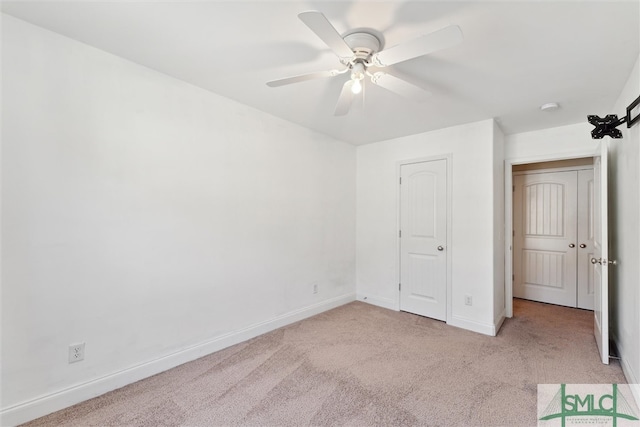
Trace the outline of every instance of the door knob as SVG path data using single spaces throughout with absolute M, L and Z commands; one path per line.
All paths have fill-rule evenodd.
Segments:
M 581 244 L 579 245 L 581 249 L 582 247 L 583 249 L 586 248 L 586 244 Z
M 439 251 L 443 251 L 444 249 L 444 247 L 442 246 L 438 246 L 437 249 Z
M 570 245 L 569 243 L 569 248 L 575 248 L 575 244 L 571 243 Z
M 617 265 L 617 260 L 609 260 L 608 263 L 612 265 Z
M 599 262 L 600 261 L 595 258 L 591 258 L 591 263 L 594 264 L 598 264 Z

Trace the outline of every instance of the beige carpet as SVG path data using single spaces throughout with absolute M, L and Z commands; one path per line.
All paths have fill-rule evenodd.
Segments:
M 355 302 L 283 328 L 32 422 L 28 426 L 300 426 L 309 425 L 390 426 L 413 425 L 446 426 L 536 426 L 537 383 L 624 383 L 625 379 L 616 360 L 608 366 L 600 364 L 592 332 L 593 312 L 514 300 L 514 318 L 506 321 L 497 337 L 490 337 L 455 328 L 438 321 Z

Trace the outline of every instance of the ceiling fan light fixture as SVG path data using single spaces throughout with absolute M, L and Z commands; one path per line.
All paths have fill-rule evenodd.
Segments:
M 379 72 L 374 68 L 382 68 L 423 56 L 455 45 L 463 41 L 463 36 L 459 26 L 451 25 L 384 50 L 384 37 L 381 32 L 368 28 L 358 28 L 341 35 L 327 18 L 320 11 L 308 11 L 298 14 L 299 19 L 313 32 L 334 52 L 344 69 L 309 73 L 266 82 L 269 87 L 276 87 L 318 78 L 330 77 L 345 73 L 350 73 L 350 79 L 343 83 L 334 112 L 335 117 L 347 114 L 356 94 L 364 90 L 364 77 L 369 76 L 373 84 L 410 99 L 420 102 L 429 93 L 423 88 L 393 74 L 393 70 L 386 72 Z M 372 72 L 367 69 L 373 67 Z
M 351 90 L 353 94 L 359 94 L 362 90 L 362 81 L 364 77 L 366 69 L 363 63 L 357 62 L 352 66 L 351 80 L 354 82 L 351 86 Z
M 362 86 L 361 79 L 354 79 L 353 83 L 351 87 L 351 90 L 353 94 L 359 94 L 362 90 Z
M 365 68 L 364 64 L 360 62 L 356 62 L 353 66 L 352 68 L 351 77 L 352 80 L 362 80 L 364 77 L 365 72 Z

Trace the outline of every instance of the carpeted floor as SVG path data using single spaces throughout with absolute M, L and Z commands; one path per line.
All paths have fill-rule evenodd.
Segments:
M 617 360 L 607 366 L 600 363 L 592 332 L 593 312 L 514 299 L 514 317 L 506 321 L 497 337 L 489 337 L 449 326 L 441 322 L 406 313 L 391 311 L 359 302 L 355 302 L 280 329 L 32 422 L 27 426 L 293 426 L 316 425 L 383 426 L 426 425 L 435 426 L 536 426 L 537 387 L 538 383 L 626 383 Z

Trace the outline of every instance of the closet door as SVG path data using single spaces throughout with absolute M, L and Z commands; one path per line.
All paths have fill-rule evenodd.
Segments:
M 515 297 L 575 307 L 577 275 L 576 267 L 577 253 L 577 171 L 534 173 L 514 176 L 514 280 L 513 293 Z
M 401 167 L 400 212 L 400 259 L 400 310 L 440 320 L 447 321 L 447 247 L 447 161 L 443 159 L 403 165 Z

